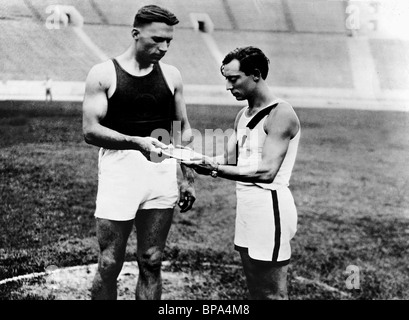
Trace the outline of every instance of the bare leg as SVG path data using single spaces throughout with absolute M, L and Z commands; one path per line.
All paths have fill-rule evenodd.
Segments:
M 133 220 L 127 221 L 114 221 L 96 218 L 97 236 L 100 248 L 100 254 L 98 264 L 98 268 L 94 278 L 91 290 L 91 298 L 94 300 L 117 300 L 117 278 L 121 270 L 123 265 L 127 241 L 133 225 Z
M 279 267 L 273 266 L 272 262 L 262 261 L 251 259 L 248 255 L 248 253 L 240 252 L 241 257 L 249 291 L 250 293 L 250 299 L 257 300 L 288 300 L 287 285 L 287 279 L 288 265 Z
M 162 288 L 161 268 L 163 251 L 165 247 L 166 241 L 173 217 L 173 209 L 150 209 L 148 210 L 142 210 L 138 211 L 135 221 L 137 236 L 137 258 L 139 269 L 139 275 L 136 290 L 135 298 L 138 300 L 161 300 Z

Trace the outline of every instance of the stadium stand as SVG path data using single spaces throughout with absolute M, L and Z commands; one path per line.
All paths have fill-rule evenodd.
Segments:
M 32 13 L 30 9 L 25 5 L 23 0 L 13 0 L 15 1 L 0 0 L 0 19 L 11 19 L 28 18 L 32 18 Z
M 288 10 L 286 14 L 291 17 L 295 32 L 329 33 L 339 33 L 344 34 L 346 33 L 345 24 L 345 5 L 346 1 L 326 1 L 320 0 L 316 1 L 296 0 L 288 0 L 282 2 L 287 4 Z
M 232 29 L 232 26 L 226 13 L 223 6 L 223 1 L 217 0 L 208 0 L 204 1 L 196 0 L 184 1 L 176 0 L 164 0 L 160 1 L 154 1 L 154 3 L 163 6 L 176 13 L 180 21 L 179 27 L 184 28 L 191 28 L 192 24 L 190 18 L 190 13 L 198 12 L 198 8 L 202 12 L 206 12 L 211 16 L 218 28 L 227 29 Z M 131 25 L 135 14 L 138 8 L 144 5 L 153 3 L 152 1 L 144 0 L 139 1 L 127 0 L 121 0 L 121 7 L 116 0 L 94 0 L 101 10 L 108 18 L 109 24 L 114 25 Z
M 359 65 L 359 59 L 354 61 L 357 56 L 353 49 L 358 42 L 362 45 L 362 38 L 355 40 L 346 26 L 346 1 L 301 0 L 133 0 L 12 0 L 0 0 L 0 40 L 2 44 L 2 54 L 0 58 L 0 96 L 12 81 L 44 81 L 46 75 L 50 75 L 56 82 L 83 82 L 91 66 L 102 60 L 84 42 L 72 28 L 48 29 L 46 23 L 52 13 L 51 6 L 60 5 L 74 6 L 84 18 L 83 32 L 109 58 L 122 52 L 129 44 L 131 27 L 136 10 L 143 5 L 151 3 L 166 6 L 176 14 L 180 20 L 174 40 L 164 61 L 177 66 L 181 72 L 186 86 L 223 86 L 224 80 L 219 71 L 220 62 L 215 61 L 199 31 L 194 30 L 194 22 L 191 14 L 207 13 L 214 25 L 213 38 L 222 55 L 238 46 L 253 45 L 261 47 L 271 59 L 271 73 L 268 80 L 270 85 L 300 92 L 304 89 L 308 92 L 317 89 L 317 95 L 337 89 L 340 95 L 354 91 L 358 95 L 356 83 L 366 76 L 364 68 L 360 71 L 361 78 L 357 77 L 355 67 Z M 364 42 L 374 67 L 373 73 L 379 78 L 377 90 L 406 92 L 409 88 L 409 41 L 369 36 Z
M 229 10 L 235 22 L 235 29 L 243 31 L 290 31 L 291 27 L 287 23 L 283 5 L 283 1 L 254 1 L 238 0 L 240 1 L 232 0 L 226 0 L 227 6 L 227 10 Z
M 399 90 L 409 90 L 409 41 L 401 41 L 394 39 L 371 39 L 369 40 L 372 56 L 374 57 L 376 68 L 376 72 L 378 73 L 381 89 L 388 90 L 398 89 Z M 385 57 L 387 57 L 387 62 L 385 58 Z
M 353 88 L 348 54 L 346 45 L 347 37 L 341 38 L 330 36 L 311 34 L 298 34 L 288 37 L 289 34 L 261 32 L 256 33 L 252 32 L 242 32 L 233 34 L 228 32 L 217 32 L 214 36 L 222 52 L 227 52 L 234 47 L 253 45 L 260 47 L 270 58 L 270 75 L 268 79 L 270 85 L 274 86 L 317 87 Z
M 44 25 L 32 20 L 26 20 L 23 22 L 15 20 L 0 20 L 0 39 L 1 43 L 7 43 L 8 45 L 2 47 L 2 61 L 1 80 L 44 80 L 47 74 L 51 76 L 54 80 L 75 81 L 79 81 L 85 79 L 87 71 L 92 64 L 99 62 L 86 48 L 82 42 L 75 35 L 73 31 L 69 29 L 54 29 L 50 30 L 44 27 Z
M 100 24 L 104 22 L 101 18 L 98 12 L 93 5 L 93 1 L 89 0 L 44 0 L 40 1 L 32 0 L 24 0 L 25 4 L 29 7 L 34 14 L 32 15 L 36 16 L 42 20 L 46 20 L 50 16 L 50 12 L 51 6 L 60 5 L 66 5 L 73 6 L 83 15 L 84 19 L 87 23 L 94 24 Z

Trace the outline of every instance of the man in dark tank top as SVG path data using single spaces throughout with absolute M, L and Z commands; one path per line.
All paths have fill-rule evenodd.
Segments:
M 91 299 L 117 299 L 117 278 L 122 268 L 129 235 L 135 224 L 137 239 L 137 260 L 139 268 L 139 274 L 135 295 L 136 299 L 160 299 L 162 291 L 161 274 L 162 255 L 172 221 L 174 209 L 177 202 L 182 213 L 191 209 L 195 200 L 194 177 L 192 170 L 181 164 L 182 180 L 177 182 L 177 162 L 173 159 L 166 159 L 160 162 L 150 161 L 158 157 L 165 146 L 173 141 L 172 123 L 179 123 L 183 137 L 179 141 L 190 142 L 191 132 L 183 96 L 183 86 L 180 73 L 175 67 L 159 61 L 165 55 L 173 38 L 174 25 L 179 22 L 174 14 L 163 8 L 153 5 L 149 5 L 141 8 L 136 14 L 132 30 L 132 42 L 126 51 L 113 59 L 95 65 L 88 74 L 83 105 L 83 131 L 85 142 L 99 147 L 98 178 L 98 188 L 95 213 L 97 237 L 100 248 L 98 268 L 93 281 L 91 291 Z
M 115 67 L 117 87 L 114 93 L 108 100 L 108 109 L 106 115 L 101 123 L 105 126 L 128 135 L 145 137 L 150 135 L 156 129 L 160 128 L 171 132 L 171 124 L 174 119 L 175 107 L 174 97 L 167 84 L 159 64 L 155 63 L 151 72 L 144 76 L 134 76 L 123 69 L 116 59 L 112 59 Z

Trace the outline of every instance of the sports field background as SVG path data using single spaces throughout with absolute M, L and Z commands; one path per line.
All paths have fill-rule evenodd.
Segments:
M 192 28 L 190 12 L 207 12 L 215 24 L 213 39 L 223 54 L 238 46 L 253 45 L 261 47 L 271 59 L 269 84 L 294 105 L 302 123 L 302 139 L 291 185 L 299 211 L 299 230 L 293 242 L 293 257 L 289 277 L 290 299 L 409 299 L 408 282 L 409 186 L 409 117 L 407 101 L 409 85 L 409 46 L 407 40 L 375 35 L 349 38 L 345 23 L 345 3 L 341 1 L 216 0 L 208 1 L 173 0 L 152 2 L 170 7 L 181 20 L 165 61 L 179 67 L 185 83 L 188 113 L 192 126 L 198 130 L 231 128 L 235 114 L 240 107 L 224 90 L 219 68 L 200 34 Z M 0 60 L 0 192 L 0 280 L 43 271 L 52 265 L 61 268 L 95 263 L 98 255 L 93 214 L 95 204 L 97 169 L 97 149 L 84 143 L 81 131 L 81 98 L 83 82 L 90 67 L 101 60 L 70 28 L 50 30 L 45 27 L 46 8 L 58 1 L 0 0 L 0 40 L 2 44 Z M 184 214 L 176 213 L 165 254 L 165 271 L 185 275 L 180 279 L 184 292 L 178 299 L 246 299 L 246 291 L 239 258 L 232 245 L 235 207 L 234 182 L 197 176 L 197 201 L 193 210 Z M 63 0 L 60 4 L 74 5 L 86 19 L 82 31 L 109 57 L 119 54 L 126 48 L 130 39 L 130 25 L 136 9 L 149 1 L 121 1 L 122 7 L 115 0 Z M 8 282 L 0 286 L 0 299 L 59 299 L 54 295 L 26 292 L 27 285 L 46 281 L 40 277 L 27 281 Z M 346 288 L 347 266 L 359 267 L 360 287 L 352 290 Z M 54 103 L 45 103 L 43 82 L 47 74 L 54 79 Z M 135 236 L 131 237 L 127 252 L 127 261 L 135 261 Z
M 293 243 L 293 257 L 289 277 L 291 299 L 408 299 L 408 267 L 409 199 L 407 191 L 409 150 L 408 131 L 409 113 L 403 112 L 295 108 L 303 124 L 303 136 L 291 186 L 299 212 L 299 228 Z M 85 144 L 82 139 L 80 105 L 73 105 L 70 112 L 41 102 L 18 111 L 2 106 L 0 110 L 1 151 L 0 156 L 1 188 L 0 278 L 5 279 L 35 272 L 42 272 L 51 265 L 60 268 L 96 263 L 98 252 L 93 214 L 95 203 L 97 168 L 97 148 Z M 186 274 L 180 279 L 180 286 L 165 285 L 165 293 L 183 287 L 182 299 L 246 299 L 246 291 L 238 255 L 232 248 L 235 209 L 234 182 L 198 176 L 196 180 L 197 200 L 192 211 L 182 214 L 177 210 L 165 252 L 166 271 Z M 201 131 L 217 123 L 223 130 L 230 127 L 237 107 L 221 107 L 188 105 L 188 111 L 193 127 Z M 1 285 L 0 290 L 2 299 L 60 299 L 49 290 L 33 295 L 22 289 L 43 283 L 42 277 L 33 280 L 12 282 Z M 348 290 L 346 284 L 348 266 L 359 267 L 360 289 Z M 127 261 L 135 261 L 135 237 L 133 234 L 127 250 Z M 91 284 L 87 282 L 74 290 L 83 291 Z M 73 278 L 71 282 L 75 283 L 81 279 Z M 213 113 L 206 112 L 210 107 Z

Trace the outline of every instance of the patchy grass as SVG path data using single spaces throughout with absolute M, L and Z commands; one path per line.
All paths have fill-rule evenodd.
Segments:
M 409 115 L 405 113 L 344 110 L 297 109 L 302 125 L 302 139 L 292 179 L 292 188 L 299 212 L 298 231 L 292 243 L 293 256 L 289 274 L 289 291 L 291 299 L 409 299 L 408 276 L 409 195 L 406 191 L 409 184 Z M 54 265 L 61 267 L 96 263 L 98 248 L 95 241 L 94 210 L 97 180 L 97 148 L 84 144 L 81 132 L 81 116 L 76 105 L 70 113 L 66 107 L 51 111 L 42 105 L 34 110 L 20 107 L 15 110 L 0 107 L 0 194 L 0 280 L 33 272 L 42 272 L 47 266 Z M 247 293 L 238 255 L 233 249 L 235 206 L 234 182 L 206 177 L 196 177 L 197 199 L 193 210 L 183 214 L 176 212 L 164 258 L 172 263 L 167 269 L 191 273 L 185 299 L 246 299 Z M 192 126 L 203 132 L 205 128 L 226 130 L 232 126 L 237 107 L 189 106 L 188 110 Z M 0 285 L 0 299 L 35 299 L 40 297 L 16 295 L 16 284 Z M 349 290 L 346 286 L 348 266 L 357 266 L 359 271 L 359 289 Z M 136 235 L 132 234 L 127 250 L 127 261 L 135 260 Z M 205 280 L 196 280 L 195 274 L 201 275 Z M 329 291 L 322 283 L 335 289 Z M 312 281 L 301 282 L 301 278 Z

